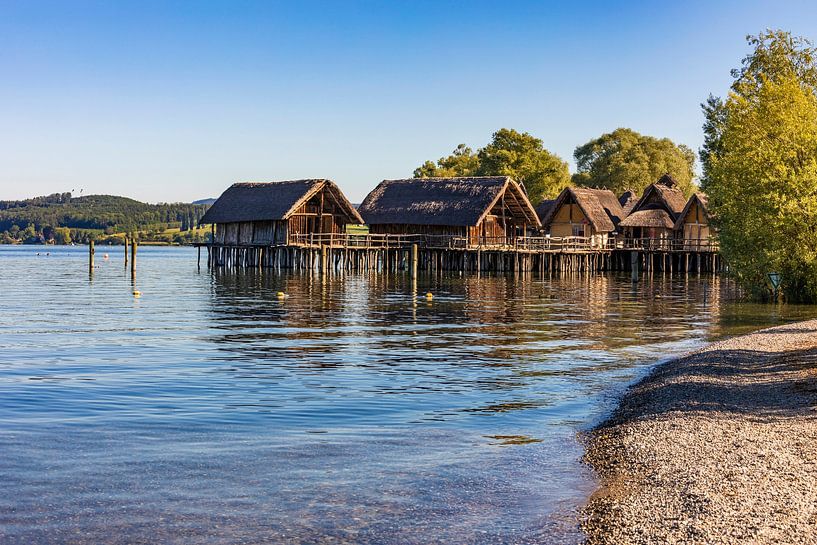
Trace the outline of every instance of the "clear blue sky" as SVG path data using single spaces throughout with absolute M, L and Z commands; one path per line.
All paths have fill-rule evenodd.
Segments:
M 772 27 L 817 39 L 817 1 L 647 2 L 594 2 L 576 3 L 451 1 L 371 2 L 268 2 L 72 1 L 0 0 L 0 198 L 17 198 L 71 190 L 124 195 L 147 201 L 185 201 L 218 195 L 234 181 L 328 177 L 337 181 L 353 201 L 358 201 L 382 178 L 407 177 L 424 159 L 437 159 L 462 141 L 475 148 L 485 144 L 495 129 L 508 126 L 542 137 L 547 148 L 572 162 L 573 148 L 620 125 L 699 148 L 702 139 L 700 103 L 710 93 L 725 94 L 731 70 L 748 51 L 743 36 Z

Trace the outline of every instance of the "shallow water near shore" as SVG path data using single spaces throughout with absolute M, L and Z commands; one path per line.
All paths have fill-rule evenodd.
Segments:
M 316 275 L 198 270 L 195 249 L 140 247 L 135 280 L 124 266 L 121 247 L 97 247 L 95 271 L 89 275 L 85 247 L 0 247 L 0 536 L 1 543 L 339 543 L 579 543 L 575 512 L 596 484 L 581 462 L 576 435 L 608 411 L 612 397 L 653 362 L 697 347 L 707 341 L 780 323 L 817 316 L 810 307 L 752 305 L 733 301 L 734 288 L 714 276 L 656 276 L 633 285 L 626 274 L 579 277 L 450 276 L 419 279 L 415 288 L 405 275 L 348 275 L 326 281 Z

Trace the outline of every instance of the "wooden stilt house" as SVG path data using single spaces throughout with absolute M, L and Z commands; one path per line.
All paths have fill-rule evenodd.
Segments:
M 205 213 L 200 223 L 213 225 L 213 242 L 220 245 L 239 246 L 255 245 L 278 246 L 305 242 L 310 233 L 343 233 L 347 224 L 360 224 L 364 221 L 334 182 L 323 179 L 302 180 L 260 183 L 236 183 L 226 190 Z
M 674 229 L 676 233 L 676 237 L 680 242 L 680 246 L 687 251 L 710 251 L 716 248 L 715 237 L 716 233 L 714 228 L 711 224 L 711 220 L 707 205 L 707 196 L 702 193 L 695 193 L 690 198 L 675 222 Z
M 656 182 L 647 187 L 641 197 L 624 220 L 619 224 L 628 245 L 658 249 L 667 249 L 672 246 L 672 242 L 675 237 L 674 225 L 686 205 L 687 200 L 683 193 L 678 187 L 677 183 L 670 175 L 666 174 Z
M 552 237 L 587 237 L 592 248 L 603 248 L 607 243 L 609 238 L 616 230 L 617 226 L 624 216 L 624 213 L 618 199 L 612 191 L 599 189 L 569 187 L 564 189 L 542 217 L 542 223 L 544 232 Z
M 393 180 L 385 180 L 369 193 L 358 209 L 373 234 L 403 234 L 424 235 L 427 244 L 456 242 L 465 247 L 494 246 L 511 244 L 514 238 L 523 237 L 540 226 L 539 219 L 522 186 L 509 177 L 494 177 L 417 178 Z

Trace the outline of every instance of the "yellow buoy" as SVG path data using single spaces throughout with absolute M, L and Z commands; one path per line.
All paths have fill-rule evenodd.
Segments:
M 141 296 L 141 292 L 137 290 L 134 290 L 133 292 L 133 296 L 135 297 L 139 297 Z
M 282 299 L 286 297 L 286 295 L 284 292 L 280 292 L 280 291 L 276 293 L 277 298 Z
M 433 299 L 433 294 L 431 292 L 427 292 L 426 294 L 426 298 L 429 300 Z

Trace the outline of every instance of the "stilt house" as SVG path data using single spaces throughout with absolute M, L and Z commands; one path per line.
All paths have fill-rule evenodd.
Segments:
M 522 186 L 510 177 L 488 177 L 421 178 L 385 180 L 369 193 L 359 207 L 359 212 L 373 234 L 412 234 L 425 235 L 429 241 L 459 240 L 469 247 L 507 244 L 515 237 L 523 237 L 540 226 L 539 219 Z
M 632 244 L 661 248 L 670 246 L 675 234 L 674 225 L 686 205 L 687 200 L 682 191 L 678 188 L 677 183 L 670 175 L 666 174 L 656 182 L 647 187 L 641 197 L 624 220 L 619 224 L 625 238 Z
M 691 196 L 686 205 L 676 220 L 674 227 L 677 239 L 681 242 L 681 247 L 688 251 L 711 251 L 715 245 L 714 238 L 716 233 L 711 223 L 707 205 L 707 196 L 702 193 L 696 193 Z
M 199 223 L 214 225 L 213 243 L 225 245 L 288 245 L 312 233 L 343 233 L 347 224 L 360 224 L 364 221 L 334 182 L 323 179 L 259 183 L 236 183 L 226 190 L 207 211 Z
M 596 248 L 605 247 L 611 234 L 615 232 L 618 224 L 625 216 L 618 199 L 611 190 L 569 187 L 563 190 L 542 218 L 543 231 L 553 237 L 586 237 L 590 239 L 591 246 Z

